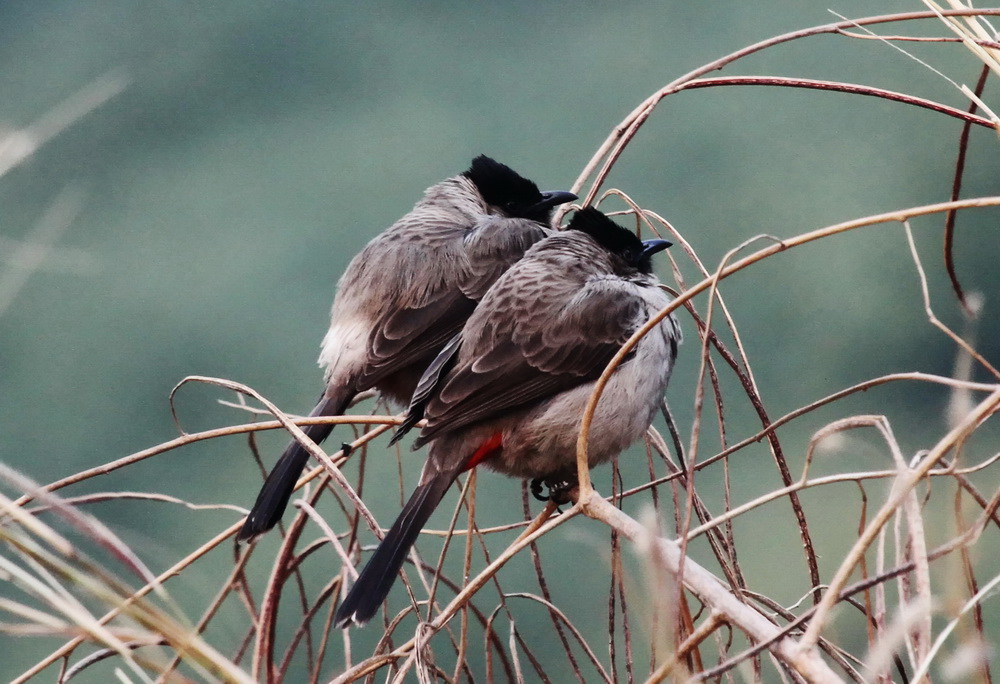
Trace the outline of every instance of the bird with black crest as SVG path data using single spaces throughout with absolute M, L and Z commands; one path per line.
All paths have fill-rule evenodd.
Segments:
M 427 419 L 413 447 L 430 446 L 417 487 L 339 607 L 334 620 L 341 627 L 368 622 L 382 605 L 415 539 L 457 476 L 478 465 L 517 478 L 538 480 L 554 487 L 575 481 L 577 441 L 585 408 L 599 376 L 626 341 L 671 301 L 652 271 L 652 256 L 670 245 L 666 240 L 641 240 L 594 208 L 579 209 L 566 229 L 538 242 L 493 285 L 457 335 L 432 362 L 418 384 L 405 421 L 394 441 L 423 418 Z M 588 452 L 591 466 L 608 461 L 644 435 L 652 421 L 668 383 L 682 336 L 676 319 L 669 315 L 645 335 L 609 379 L 591 424 Z

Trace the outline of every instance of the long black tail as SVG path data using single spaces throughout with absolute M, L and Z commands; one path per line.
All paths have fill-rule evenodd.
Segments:
M 335 624 L 342 629 L 354 624 L 362 625 L 372 618 L 385 600 L 410 549 L 415 542 L 418 535 L 441 500 L 454 479 L 453 475 L 442 473 L 428 481 L 419 485 L 408 500 L 399 516 L 374 553 L 340 606 L 335 616 Z
M 309 458 L 309 453 L 294 439 L 285 450 L 265 481 L 252 508 L 237 537 L 238 541 L 252 540 L 273 528 L 281 518 L 287 506 L 299 478 Z M 314 416 L 331 416 L 342 415 L 353 396 L 339 397 L 322 398 L 309 415 Z M 315 443 L 320 443 L 332 432 L 333 424 L 304 426 L 303 430 Z

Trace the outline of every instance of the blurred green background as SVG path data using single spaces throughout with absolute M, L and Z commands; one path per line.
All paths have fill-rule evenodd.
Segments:
M 0 459 L 42 483 L 156 445 L 177 435 L 166 400 L 171 387 L 188 374 L 219 376 L 250 384 L 289 412 L 306 412 L 322 387 L 316 359 L 337 277 L 360 246 L 410 208 L 427 186 L 464 169 L 479 152 L 495 156 L 548 189 L 568 188 L 614 125 L 655 89 L 711 59 L 779 33 L 836 20 L 825 4 L 767 0 L 752 3 L 624 2 L 139 3 L 111 0 L 33 2 L 9 0 L 0 4 L 0 133 L 11 137 L 106 72 L 128 75 L 125 90 L 57 135 L 0 180 L 0 299 L 9 299 L 0 314 Z M 948 117 L 868 98 L 771 88 L 726 88 L 685 92 L 664 102 L 619 162 L 608 182 L 670 220 L 711 267 L 731 248 L 757 234 L 789 236 L 851 218 L 948 199 L 960 124 Z M 773 259 L 723 286 L 772 417 L 871 376 L 900 371 L 951 372 L 955 347 L 925 320 L 916 274 L 899 226 L 882 226 L 825 241 Z M 755 55 L 722 73 L 791 75 L 877 85 L 967 107 L 956 87 L 883 43 L 822 35 Z M 164 492 L 196 501 L 250 505 L 261 478 L 241 439 L 194 445 L 64 493 L 126 489 Z M 927 448 L 944 429 L 945 392 L 922 386 L 885 387 L 802 420 L 782 433 L 787 453 L 796 465 L 812 432 L 831 420 L 862 411 L 888 414 L 905 449 Z M 235 513 L 195 514 L 164 504 L 109 503 L 91 507 L 159 570 L 237 517 Z M 796 532 L 783 502 L 745 519 L 741 532 L 767 540 L 765 558 L 745 551 L 744 568 L 779 600 L 792 603 L 808 588 Z M 995 361 L 996 210 L 961 215 L 955 253 L 964 284 L 987 295 L 979 349 Z M 23 249 L 49 208 L 67 194 L 80 198 L 79 211 L 47 260 L 22 283 Z M 940 248 L 943 220 L 936 216 L 914 224 L 940 318 L 960 328 L 961 319 L 945 285 Z M 243 414 L 216 405 L 222 390 L 192 387 L 179 393 L 179 414 L 188 432 L 243 421 Z M 964 195 L 998 194 L 997 140 L 991 133 L 974 130 Z M 697 350 L 693 325 L 682 317 L 688 338 L 669 397 L 683 435 L 690 433 Z M 734 462 L 738 502 L 779 485 L 768 451 L 754 446 Z M 959 82 L 974 84 L 980 64 L 955 44 L 906 46 Z M 891 467 L 884 448 L 866 434 L 823 469 Z M 490 475 L 479 480 L 498 504 L 494 516 L 479 503 L 483 520 L 519 515 L 517 484 Z M 582 520 L 551 543 L 566 553 L 605 546 L 607 532 Z M 57 642 L 20 640 L 18 656 L 0 658 L 0 681 L 52 649 Z M 193 582 L 173 590 L 195 612 L 222 577 L 196 569 Z M 741 439 L 757 427 L 729 376 L 730 438 Z M 835 517 L 843 504 L 830 493 L 809 497 L 810 512 Z M 718 511 L 719 472 L 707 471 L 698 487 Z M 845 0 L 831 6 L 845 16 L 866 16 L 873 3 Z M 878 12 L 922 10 L 921 2 L 879 2 Z M 275 433 L 261 437 L 265 455 L 273 459 L 285 438 Z M 628 486 L 641 481 L 645 463 L 623 468 Z M 266 578 L 266 550 L 255 557 L 254 579 Z M 930 21 L 910 31 L 941 36 L 943 28 Z M 698 274 L 675 248 L 689 285 Z M 768 584 L 776 566 L 793 572 Z M 709 427 L 702 457 L 715 448 Z M 592 638 L 607 627 L 595 617 Z M 606 470 L 597 485 L 609 490 Z

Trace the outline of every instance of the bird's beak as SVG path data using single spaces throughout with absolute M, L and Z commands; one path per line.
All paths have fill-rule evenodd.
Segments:
M 547 191 L 541 193 L 543 199 L 531 207 L 531 210 L 534 211 L 551 208 L 578 199 L 576 194 L 566 191 Z
M 642 257 L 650 257 L 658 252 L 666 249 L 672 245 L 670 241 L 659 239 L 651 239 L 642 242 L 644 247 L 642 253 Z

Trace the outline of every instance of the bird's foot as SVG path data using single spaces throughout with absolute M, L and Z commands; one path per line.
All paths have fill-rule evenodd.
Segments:
M 570 494 L 577 485 L 576 479 L 569 479 L 561 477 L 553 477 L 551 478 L 536 478 L 531 480 L 530 485 L 530 489 L 533 496 L 538 500 L 544 502 L 552 502 L 559 506 L 566 504 L 571 502 Z M 543 495 L 543 487 L 548 489 L 548 493 Z
M 537 501 L 546 502 L 550 499 L 548 495 L 543 494 L 543 482 L 541 478 L 533 478 L 530 483 L 530 491 Z

